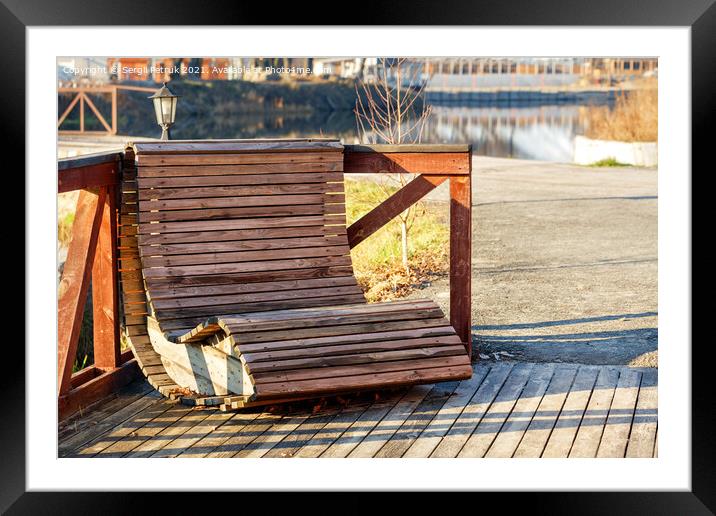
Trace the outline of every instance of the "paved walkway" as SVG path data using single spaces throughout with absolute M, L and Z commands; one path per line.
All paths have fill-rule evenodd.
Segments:
M 475 157 L 473 164 L 473 239 L 472 282 L 473 334 L 482 354 L 509 353 L 502 357 L 535 362 L 565 362 L 622 365 L 633 361 L 642 366 L 655 366 L 658 339 L 657 266 L 657 171 L 648 169 L 583 167 L 574 165 L 480 157 Z M 439 279 L 426 289 L 416 292 L 414 296 L 434 298 L 446 311 L 449 303 L 448 279 Z M 448 198 L 445 184 L 432 197 L 437 200 Z
M 657 457 L 657 370 L 568 364 L 484 361 L 475 365 L 472 379 L 362 395 L 233 412 L 188 407 L 161 397 L 143 380 L 136 381 L 83 416 L 62 425 L 59 431 L 59 456 L 65 457 L 466 457 Z

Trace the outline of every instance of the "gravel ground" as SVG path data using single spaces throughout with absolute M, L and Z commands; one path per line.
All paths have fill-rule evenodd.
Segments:
M 473 340 L 483 358 L 594 364 L 628 364 L 643 367 L 657 367 L 657 173 L 655 169 L 596 168 L 528 161 L 475 157 L 473 167 L 473 247 L 472 280 Z M 447 278 L 441 278 L 412 296 L 433 298 L 447 310 L 449 291 Z M 447 192 L 443 187 L 430 196 L 435 201 L 445 200 Z

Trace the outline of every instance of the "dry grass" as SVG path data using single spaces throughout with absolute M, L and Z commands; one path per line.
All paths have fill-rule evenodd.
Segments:
M 627 94 L 623 92 L 619 94 L 614 109 L 611 110 L 607 107 L 592 107 L 589 111 L 589 126 L 585 134 L 588 138 L 603 140 L 611 140 L 629 142 L 655 142 L 658 138 L 658 90 L 654 88 L 633 90 Z
M 448 212 L 447 205 L 441 206 L 424 203 L 420 203 L 416 220 L 410 232 L 409 245 L 409 263 L 410 273 L 406 273 L 402 263 L 400 227 L 395 220 L 386 225 L 351 251 L 356 277 L 369 302 L 385 301 L 404 297 L 422 284 L 448 272 L 449 268 L 449 229 L 447 223 Z M 379 204 L 386 196 L 385 189 L 389 194 L 398 188 L 385 185 L 381 187 L 369 181 L 346 179 L 346 198 L 348 222 L 350 224 Z

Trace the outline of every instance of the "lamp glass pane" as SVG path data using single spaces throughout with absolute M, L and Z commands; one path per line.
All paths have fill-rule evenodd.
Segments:
M 172 106 L 174 103 L 175 98 L 171 97 L 162 97 L 161 102 L 161 106 L 163 121 L 165 124 L 169 124 L 173 122 L 173 116 L 172 118 L 173 110 Z
M 177 102 L 177 97 L 173 97 L 175 98 L 172 98 L 172 103 L 171 120 L 172 125 L 175 121 L 176 110 Z
M 156 97 L 152 99 L 155 111 L 155 115 L 157 123 L 160 125 L 163 123 L 163 119 L 161 109 L 161 98 Z

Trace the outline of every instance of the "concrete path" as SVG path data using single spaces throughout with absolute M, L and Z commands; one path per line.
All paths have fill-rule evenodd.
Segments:
M 634 361 L 637 365 L 656 366 L 657 335 L 657 171 L 653 169 L 595 168 L 530 161 L 475 157 L 473 164 L 473 247 L 472 279 L 474 339 L 482 355 L 538 362 L 571 362 L 587 364 L 627 364 Z M 413 297 L 433 297 L 447 310 L 449 292 L 447 279 L 439 279 Z M 431 196 L 432 200 L 447 200 L 447 190 L 442 187 Z

